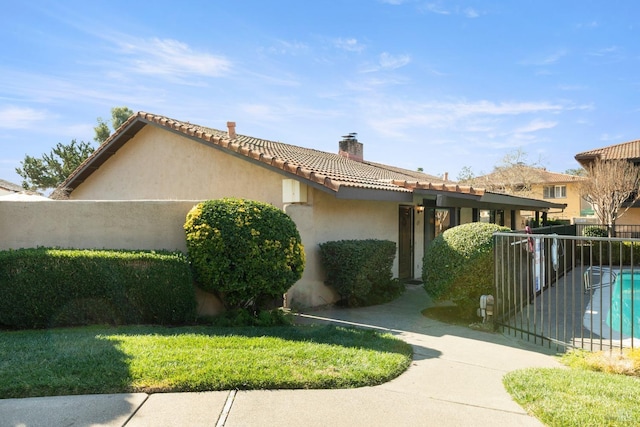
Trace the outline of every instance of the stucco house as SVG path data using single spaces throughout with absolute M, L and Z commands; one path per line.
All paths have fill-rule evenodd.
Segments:
M 549 171 L 545 168 L 519 164 L 509 168 L 504 168 L 489 174 L 477 177 L 473 181 L 474 185 L 500 192 L 504 192 L 515 195 L 549 201 L 566 205 L 561 209 L 552 209 L 547 212 L 548 219 L 564 220 L 573 221 L 577 218 L 587 215 L 591 206 L 581 197 L 579 189 L 580 182 L 586 179 L 585 177 Z M 529 212 L 523 211 L 522 216 L 523 220 L 535 219 L 535 212 Z
M 287 305 L 301 307 L 322 305 L 336 301 L 336 293 L 324 284 L 324 275 L 320 263 L 318 243 L 335 240 L 376 238 L 396 242 L 398 250 L 394 266 L 394 275 L 403 280 L 420 279 L 423 254 L 433 238 L 448 227 L 478 220 L 488 212 L 496 221 L 513 228 L 520 224 L 519 211 L 524 210 L 543 212 L 562 208 L 562 204 L 501 194 L 449 182 L 430 175 L 369 161 L 365 157 L 363 144 L 351 133 L 339 141 L 336 154 L 238 134 L 234 122 L 228 122 L 226 130 L 217 130 L 145 112 L 139 112 L 132 116 L 57 188 L 73 200 L 201 200 L 229 197 L 249 198 L 270 203 L 288 213 L 296 223 L 305 246 L 307 264 L 303 277 L 287 294 Z
M 590 150 L 576 154 L 575 158 L 583 167 L 587 168 L 591 163 L 597 159 L 606 160 L 626 160 L 640 166 L 640 139 L 632 141 L 616 144 Z M 616 221 L 616 225 L 635 225 L 640 224 L 640 202 L 636 202 L 623 216 Z

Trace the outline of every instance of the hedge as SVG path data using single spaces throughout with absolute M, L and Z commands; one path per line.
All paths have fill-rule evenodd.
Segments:
M 509 228 L 487 223 L 476 222 L 461 225 L 448 229 L 433 240 L 425 252 L 422 275 L 425 291 L 436 301 L 452 301 L 457 305 L 462 316 L 471 316 L 479 301 L 479 297 L 484 294 L 492 294 L 494 283 L 493 232 L 510 231 Z
M 350 306 L 359 306 L 376 304 L 389 301 L 401 294 L 404 288 L 398 281 L 392 278 L 392 268 L 396 250 L 395 242 L 384 240 L 368 239 L 366 240 L 351 240 L 331 241 L 320 244 L 322 262 L 326 275 L 325 284 L 333 287 L 341 297 L 341 303 Z
M 195 320 L 196 299 L 189 266 L 182 253 L 93 250 L 67 250 L 43 248 L 0 251 L 0 325 L 12 328 L 41 328 L 102 323 L 119 324 L 149 323 L 160 324 L 179 324 Z

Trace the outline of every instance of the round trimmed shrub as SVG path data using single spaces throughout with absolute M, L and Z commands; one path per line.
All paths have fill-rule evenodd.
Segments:
M 264 304 L 282 296 L 302 275 L 305 264 L 304 250 L 298 230 L 292 219 L 280 209 L 264 202 L 232 198 L 205 201 L 194 206 L 188 214 L 184 225 L 188 255 L 196 281 L 201 288 L 217 295 L 227 309 L 244 308 L 260 309 Z
M 422 276 L 426 292 L 436 301 L 451 301 L 458 306 L 462 317 L 471 317 L 479 303 L 480 296 L 484 294 L 494 294 L 493 232 L 512 231 L 508 228 L 492 224 L 475 222 L 461 225 L 449 229 L 435 238 L 427 249 L 424 257 Z

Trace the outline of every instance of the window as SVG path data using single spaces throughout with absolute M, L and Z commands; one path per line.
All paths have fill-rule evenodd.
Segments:
M 564 185 L 557 185 L 555 186 L 545 186 L 543 192 L 543 196 L 545 199 L 556 198 L 566 198 L 566 186 Z

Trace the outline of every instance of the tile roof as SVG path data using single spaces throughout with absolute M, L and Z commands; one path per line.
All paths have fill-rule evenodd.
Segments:
M 2 189 L 14 192 L 20 192 L 24 191 L 24 188 L 16 184 L 14 184 L 8 181 L 0 179 L 0 189 Z
M 625 159 L 638 162 L 640 159 L 640 140 L 637 140 L 608 146 L 579 153 L 575 155 L 575 159 L 579 162 L 588 162 L 597 158 L 604 160 Z
M 584 177 L 561 173 L 551 172 L 543 168 L 520 165 L 519 167 L 523 169 L 521 173 L 527 180 L 531 184 L 548 184 L 577 182 L 587 179 Z M 495 185 L 502 185 L 504 177 L 500 172 L 495 172 L 478 177 L 476 177 L 474 181 L 478 183 L 483 183 Z M 524 184 L 522 183 L 510 183 L 513 184 Z
M 59 188 L 68 188 L 72 190 L 104 162 L 129 139 L 146 124 L 160 126 L 185 136 L 203 141 L 225 150 L 291 174 L 336 192 L 341 188 L 352 188 L 411 193 L 416 189 L 432 190 L 482 195 L 484 190 L 443 181 L 431 175 L 366 161 L 360 162 L 339 155 L 308 148 L 236 134 L 235 138 L 230 139 L 227 132 L 144 112 L 139 112 L 131 117 L 61 184 Z

